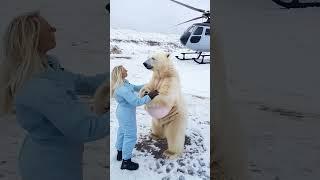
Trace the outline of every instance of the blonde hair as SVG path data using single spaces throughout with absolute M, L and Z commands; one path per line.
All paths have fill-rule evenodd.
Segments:
M 40 23 L 40 15 L 39 11 L 34 11 L 36 12 L 31 12 L 15 17 L 10 23 L 4 35 L 3 44 L 3 49 L 4 57 L 3 61 L 0 65 L 0 114 L 5 113 L 11 113 L 13 110 L 13 103 L 15 94 L 18 89 L 21 88 L 25 81 L 29 79 L 34 73 L 40 72 L 44 70 L 46 66 L 39 53 L 38 47 L 39 45 Z
M 114 95 L 116 88 L 122 85 L 124 81 L 122 77 L 122 73 L 123 67 L 122 65 L 118 66 L 117 66 L 113 68 L 111 76 L 111 97 L 114 97 Z

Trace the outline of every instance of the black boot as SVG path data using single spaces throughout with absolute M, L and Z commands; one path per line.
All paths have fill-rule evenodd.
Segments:
M 123 160 L 122 162 L 121 169 L 133 170 L 137 170 L 139 168 L 139 164 L 131 161 L 131 159 L 127 159 L 129 160 Z
M 116 151 L 118 152 L 117 155 L 117 161 L 121 161 L 122 159 L 122 151 Z

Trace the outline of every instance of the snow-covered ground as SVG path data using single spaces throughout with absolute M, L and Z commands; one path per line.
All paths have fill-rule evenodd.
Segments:
M 139 170 L 133 172 L 125 170 L 120 170 L 121 162 L 116 161 L 116 150 L 114 146 L 116 138 L 116 134 L 118 123 L 115 115 L 115 111 L 117 104 L 113 98 L 111 101 L 111 118 L 110 149 L 110 175 L 111 179 L 129 180 L 134 179 L 140 180 L 147 179 L 185 179 L 189 180 L 198 179 L 210 179 L 210 111 L 210 64 L 200 65 L 192 61 L 180 61 L 173 57 L 181 52 L 188 51 L 181 46 L 179 42 L 179 35 L 171 34 L 143 33 L 130 30 L 116 29 L 111 29 L 110 41 L 111 57 L 110 69 L 118 65 L 122 65 L 128 69 L 128 79 L 131 83 L 138 84 L 143 84 L 149 81 L 153 73 L 145 68 L 142 64 L 150 55 L 157 51 L 168 51 L 172 53 L 171 58 L 180 75 L 182 90 L 188 109 L 188 124 L 186 136 L 185 150 L 181 157 L 174 160 L 164 159 L 161 155 L 165 149 L 166 143 L 161 141 L 158 142 L 150 139 L 151 118 L 145 111 L 142 106 L 137 108 L 138 141 L 135 149 L 133 153 L 134 155 L 133 160 L 141 164 Z

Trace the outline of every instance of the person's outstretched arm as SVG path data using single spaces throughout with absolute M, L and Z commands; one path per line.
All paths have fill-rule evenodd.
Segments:
M 109 74 L 108 73 L 104 73 L 98 74 L 94 76 L 87 76 L 70 72 L 69 71 L 70 75 L 74 76 L 75 90 L 78 95 L 93 95 L 99 86 L 107 79 Z
M 117 88 L 116 93 L 117 95 L 122 97 L 130 104 L 134 106 L 141 106 L 141 105 L 149 103 L 151 100 L 152 99 L 148 96 L 150 95 L 145 95 L 145 96 L 141 98 L 137 96 L 134 92 L 129 89 L 125 87 L 122 87 L 118 89 Z
M 93 95 L 98 87 L 107 79 L 109 78 L 109 72 L 104 73 L 100 73 L 93 76 L 89 76 L 78 73 L 74 73 L 62 67 L 57 57 L 53 55 L 49 55 L 48 60 L 51 67 L 56 70 L 65 72 L 67 78 L 74 83 L 75 90 L 78 95 Z
M 63 133 L 66 138 L 78 142 L 84 142 L 91 141 L 102 138 L 109 134 L 109 113 L 106 113 L 99 117 L 93 113 L 81 103 L 78 100 L 74 92 L 62 87 L 55 85 L 51 80 L 37 78 L 30 81 L 24 87 L 17 95 L 16 102 L 17 107 L 26 107 L 42 114 L 58 129 Z

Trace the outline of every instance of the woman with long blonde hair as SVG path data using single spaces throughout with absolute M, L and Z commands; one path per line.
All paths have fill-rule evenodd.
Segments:
M 89 77 L 74 73 L 64 70 L 56 57 L 47 54 L 47 52 L 56 46 L 55 35 L 56 29 L 52 26 L 37 12 L 32 12 L 21 15 L 13 19 L 10 23 L 4 36 L 4 59 L 0 66 L 0 97 L 0 111 L 3 113 L 11 113 L 15 110 L 17 121 L 27 133 L 21 148 L 19 155 L 19 169 L 22 180 L 78 180 L 83 179 L 82 170 L 82 159 L 84 143 L 105 137 L 109 132 L 109 113 L 107 112 L 99 117 L 78 101 L 77 94 L 84 94 L 93 95 L 96 89 L 107 78 L 107 73 Z
M 114 97 L 115 89 L 120 86 L 123 85 L 124 81 L 123 75 L 122 75 L 124 72 L 123 66 L 121 65 L 119 66 L 117 66 L 113 68 L 111 76 L 111 97 Z
M 131 161 L 132 153 L 134 147 L 136 143 L 137 137 L 136 114 L 136 107 L 143 105 L 150 102 L 154 97 L 158 95 L 158 91 L 156 90 L 150 92 L 141 98 L 137 96 L 134 92 L 140 90 L 144 85 L 137 86 L 129 83 L 129 81 L 125 79 L 127 76 L 127 70 L 121 65 L 113 68 L 111 76 L 111 97 L 114 97 L 118 104 L 116 112 L 116 116 L 118 120 L 119 126 L 117 133 L 116 147 L 117 151 L 117 160 L 122 162 L 121 169 L 134 170 L 139 169 L 139 164 Z
M 1 64 L 1 74 L 0 79 L 1 96 L 0 113 L 8 113 L 12 112 L 12 108 L 13 97 L 16 92 L 22 85 L 32 74 L 43 71 L 46 65 L 42 58 L 44 58 L 44 53 L 45 49 L 38 50 L 39 45 L 40 23 L 37 19 L 39 12 L 34 12 L 27 15 L 16 17 L 10 24 L 5 33 L 3 47 L 4 45 L 3 53 L 5 58 Z M 49 48 L 49 46 L 56 46 L 54 41 L 45 48 Z M 21 28 L 25 28 L 23 33 L 21 32 Z M 52 31 L 56 31 L 53 28 Z

